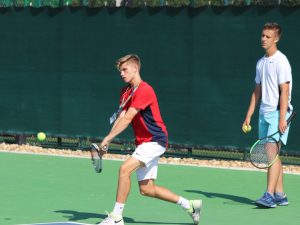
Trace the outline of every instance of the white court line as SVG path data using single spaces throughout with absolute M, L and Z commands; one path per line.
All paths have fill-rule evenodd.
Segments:
M 47 223 L 42 223 L 26 224 L 17 224 L 20 225 L 93 225 L 91 224 L 82 223 L 72 222 L 49 222 Z

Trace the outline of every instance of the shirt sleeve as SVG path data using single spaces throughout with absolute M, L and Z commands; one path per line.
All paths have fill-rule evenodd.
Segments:
M 284 83 L 292 81 L 291 80 L 292 75 L 291 72 L 291 67 L 287 59 L 288 58 L 284 58 L 277 66 L 278 82 L 279 85 Z
M 255 80 L 256 84 L 261 84 L 261 80 L 259 71 L 258 64 L 256 66 L 256 71 Z
M 154 90 L 149 87 L 135 91 L 137 92 L 133 95 L 132 103 L 131 101 L 130 107 L 132 107 L 143 110 L 152 103 L 154 95 Z

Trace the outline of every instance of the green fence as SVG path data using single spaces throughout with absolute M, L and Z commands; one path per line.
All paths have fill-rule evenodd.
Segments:
M 292 103 L 297 111 L 300 99 L 298 55 L 300 48 L 297 44 L 300 33 L 300 8 L 271 7 L 265 8 L 251 6 L 240 7 L 168 8 L 56 8 L 0 8 L 0 94 L 1 98 L 0 127 L 2 133 L 35 133 L 42 130 L 50 135 L 59 135 L 85 137 L 102 137 L 110 130 L 108 118 L 117 107 L 119 91 L 123 84 L 114 66 L 115 60 L 122 55 L 133 52 L 139 54 L 142 60 L 142 77 L 152 85 L 157 93 L 163 117 L 169 131 L 171 143 L 209 147 L 246 148 L 255 139 L 257 131 L 257 113 L 253 120 L 253 132 L 247 135 L 241 133 L 241 127 L 249 102 L 251 91 L 254 86 L 255 63 L 264 54 L 260 46 L 260 35 L 263 24 L 268 21 L 276 21 L 283 26 L 283 35 L 278 47 L 289 57 L 293 72 L 294 83 Z M 299 135 L 299 119 L 296 118 L 291 129 L 287 151 L 300 151 L 297 141 Z M 132 134 L 129 130 L 119 137 L 132 140 Z
M 219 7 L 236 6 L 240 7 L 253 5 L 265 7 L 281 5 L 287 7 L 295 7 L 300 5 L 300 0 L 0 0 L 0 7 L 32 7 L 36 8 L 45 7 L 57 8 L 64 7 L 80 7 L 82 6 L 95 8 L 100 7 L 110 7 L 123 6 L 131 8 L 150 7 L 190 7 L 195 8 L 211 6 L 215 7 Z

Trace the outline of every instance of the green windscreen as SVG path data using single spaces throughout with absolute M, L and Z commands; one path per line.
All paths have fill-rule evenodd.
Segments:
M 297 59 L 300 46 L 296 44 L 299 38 L 300 16 L 299 9 L 279 7 L 266 8 L 252 7 L 206 7 L 194 9 L 188 8 L 144 8 L 140 9 L 120 8 L 61 8 L 57 9 L 45 8 L 10 8 L 0 9 L 0 88 L 1 104 L 0 117 L 1 131 L 11 133 L 33 133 L 41 131 L 54 135 L 102 137 L 110 130 L 109 117 L 118 106 L 119 89 L 124 85 L 114 65 L 115 60 L 128 53 L 137 53 L 142 59 L 142 78 L 153 86 L 157 94 L 163 118 L 167 126 L 171 143 L 207 146 L 237 147 L 242 148 L 249 147 L 257 135 L 257 110 L 252 120 L 253 131 L 246 135 L 242 133 L 241 126 L 245 116 L 254 84 L 255 66 L 257 61 L 264 53 L 260 45 L 261 28 L 266 21 L 277 21 L 283 28 L 283 35 L 279 45 L 280 50 L 287 55 L 292 67 L 293 77 L 293 91 L 292 102 L 297 112 L 297 105 L 300 100 L 299 81 Z M 292 151 L 300 151 L 297 139 L 299 132 L 298 118 L 294 119 L 291 127 L 287 150 Z M 129 128 L 120 138 L 132 140 L 132 132 Z

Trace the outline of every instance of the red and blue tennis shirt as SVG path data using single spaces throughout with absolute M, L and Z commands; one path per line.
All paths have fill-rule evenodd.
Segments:
M 145 142 L 157 142 L 162 145 L 167 147 L 168 141 L 168 134 L 164 123 L 161 116 L 157 99 L 156 95 L 152 87 L 146 82 L 142 81 L 139 85 L 135 90 L 129 87 L 125 87 L 122 91 L 120 100 L 121 102 L 127 99 L 131 95 L 132 95 L 131 99 L 127 102 L 123 109 L 126 110 L 130 107 L 132 107 L 140 110 L 138 114 L 134 118 L 132 122 L 132 126 L 134 131 L 135 137 L 135 144 L 139 145 Z

